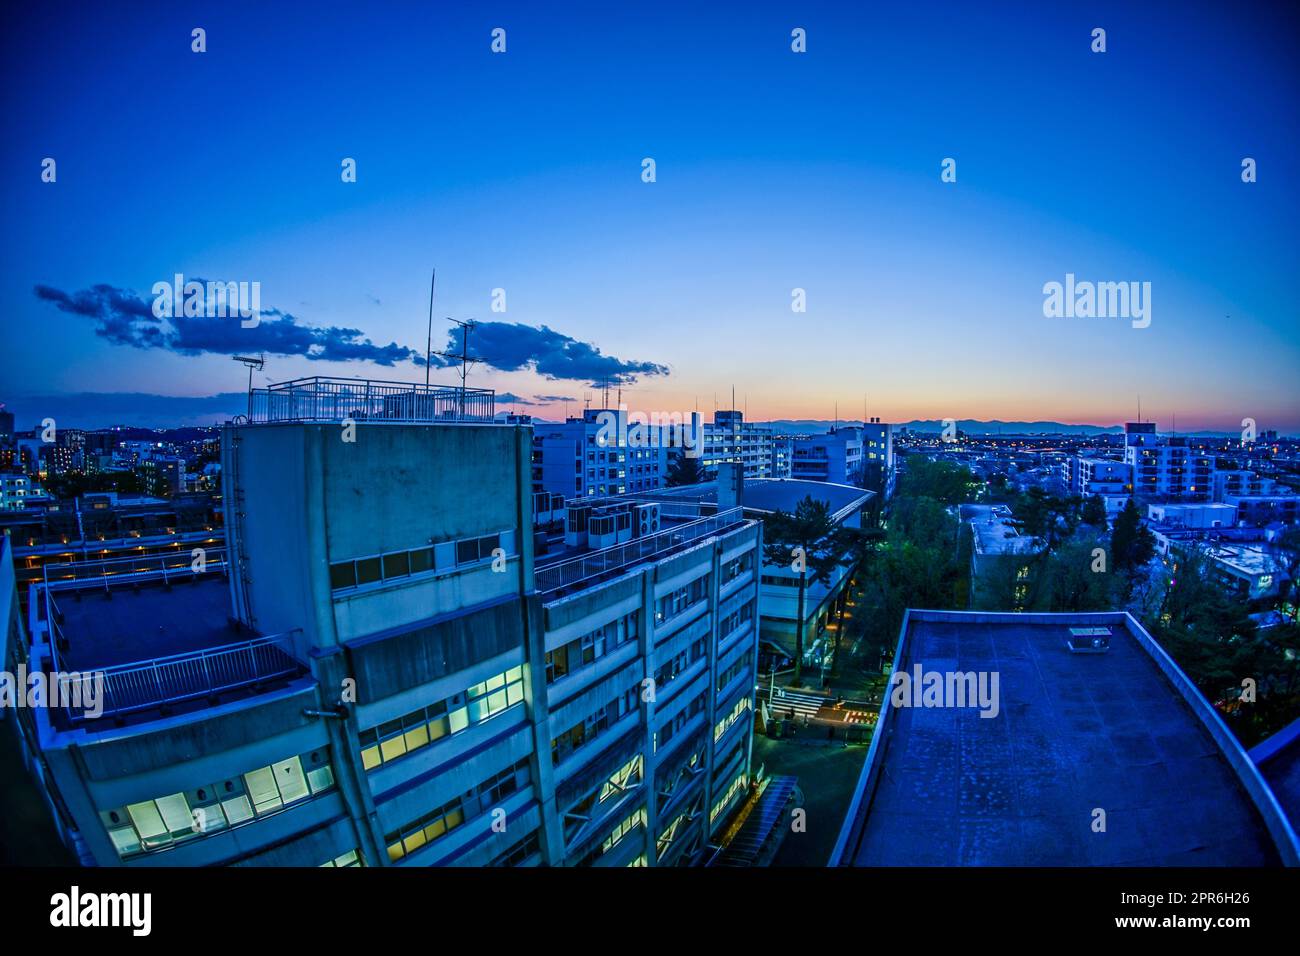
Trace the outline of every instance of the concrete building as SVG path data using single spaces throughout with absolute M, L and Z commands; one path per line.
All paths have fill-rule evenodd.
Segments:
M 1254 527 L 1264 527 L 1275 523 L 1294 524 L 1300 521 L 1300 495 L 1292 494 L 1266 494 L 1254 495 L 1224 494 L 1223 505 L 1234 508 L 1237 522 Z
M 1230 528 L 1236 523 L 1237 509 L 1234 505 L 1204 502 L 1196 504 L 1148 504 L 1147 513 L 1148 520 L 1158 525 L 1169 528 L 1204 529 Z
M 837 428 L 823 435 L 796 436 L 793 443 L 791 477 L 796 480 L 820 481 L 843 485 L 854 485 L 859 481 L 862 471 L 864 448 L 862 429 L 846 426 Z
M 718 480 L 657 492 L 651 497 L 668 509 L 684 509 L 704 514 L 739 506 L 748 518 L 761 521 L 777 511 L 793 513 L 806 496 L 827 505 L 832 520 L 842 528 L 861 528 L 875 493 L 860 488 L 810 480 L 762 480 L 748 481 L 724 464 Z M 825 583 L 803 578 L 803 616 L 799 612 L 800 575 L 792 567 L 793 562 L 762 562 L 760 598 L 761 639 L 793 658 L 796 654 L 798 635 L 802 627 L 805 665 L 819 666 L 831 651 L 831 625 L 846 605 L 853 568 L 847 556 L 845 562 L 834 569 Z
M 570 418 L 562 425 L 535 424 L 533 428 L 532 471 L 533 490 L 550 492 L 569 498 L 593 496 L 605 497 L 652 490 L 663 486 L 668 466 L 668 441 L 657 429 L 640 429 L 630 421 L 627 409 L 587 409 L 581 418 Z
M 1099 495 L 1104 496 L 1126 496 L 1131 489 L 1132 467 L 1126 462 L 1081 455 L 1071 455 L 1064 458 L 1061 464 L 1061 471 L 1065 490 L 1068 494 L 1084 496 Z
M 744 421 L 743 411 L 737 410 L 717 410 L 712 423 L 703 424 L 704 443 L 700 463 L 707 478 L 716 477 L 720 462 L 740 462 L 746 479 L 774 478 L 773 442 L 775 435 L 771 425 Z
M 1155 423 L 1139 423 L 1125 424 L 1125 461 L 1132 469 L 1132 491 L 1146 501 L 1177 500 L 1210 500 L 1213 493 L 1214 458 L 1188 447 L 1186 438 L 1172 437 L 1162 440 L 1157 436 Z
M 905 616 L 876 733 L 830 863 L 834 866 L 1263 866 L 1300 865 L 1300 844 L 1271 789 L 1214 709 L 1145 630 L 1128 614 L 994 614 L 909 610 Z
M 771 477 L 775 479 L 785 479 L 791 477 L 794 439 L 786 435 L 774 435 L 772 441 Z
M 871 418 L 862 425 L 861 437 L 863 445 L 860 469 L 863 487 L 874 492 L 883 501 L 892 497 L 896 482 L 894 443 L 894 430 L 891 424 L 881 422 L 879 418 Z
M 225 427 L 222 458 L 229 561 L 178 573 L 161 568 L 90 585 L 83 579 L 37 584 L 18 654 L 42 670 L 104 675 L 101 715 L 79 705 L 22 712 L 24 751 L 66 841 L 84 863 L 102 865 L 671 865 L 695 862 L 750 789 L 761 526 L 734 508 L 684 520 L 672 515 L 609 548 L 588 540 L 559 544 L 535 562 L 530 429 L 494 421 L 491 392 L 321 378 L 254 390 L 250 423 Z
M 1020 609 L 1026 597 L 1031 560 L 1042 551 L 1044 545 L 1032 536 L 1022 534 L 1015 526 L 1011 509 L 1005 505 L 962 504 L 960 508 L 961 519 L 970 527 L 972 536 L 970 601 L 972 607 L 983 607 L 990 601 L 1000 606 L 1009 592 L 1012 596 L 1014 609 Z

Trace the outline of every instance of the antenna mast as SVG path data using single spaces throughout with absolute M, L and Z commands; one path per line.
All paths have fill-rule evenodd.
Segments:
M 434 297 L 434 289 L 436 282 L 436 267 L 432 272 L 431 282 L 426 351 L 426 379 L 425 384 L 427 389 L 430 383 L 432 327 L 432 321 Z

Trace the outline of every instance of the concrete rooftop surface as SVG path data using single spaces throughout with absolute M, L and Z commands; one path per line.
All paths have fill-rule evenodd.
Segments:
M 158 582 L 115 587 L 110 591 L 90 588 L 56 593 L 55 598 L 62 616 L 61 629 L 69 645 L 60 655 L 62 664 L 69 670 L 87 671 L 212 648 L 257 637 L 253 632 L 236 628 L 232 623 L 229 585 L 224 575 L 215 573 L 197 578 L 186 577 L 169 588 Z
M 997 672 L 1000 713 L 988 719 L 975 707 L 887 707 L 832 863 L 861 866 L 954 865 L 997 866 L 1268 866 L 1294 859 L 1295 839 L 1251 763 L 1223 726 L 1187 701 L 1185 678 L 1127 615 L 1016 615 L 910 611 L 900 643 L 898 670 Z M 1067 645 L 1071 627 L 1110 626 L 1109 649 L 1103 653 L 1073 653 Z M 1105 832 L 1094 832 L 1095 809 L 1105 810 Z

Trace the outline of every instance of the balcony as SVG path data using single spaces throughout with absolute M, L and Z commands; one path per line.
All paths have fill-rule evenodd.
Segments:
M 251 390 L 247 422 L 255 424 L 312 422 L 373 421 L 403 423 L 494 423 L 494 390 L 450 386 L 346 379 L 315 376 Z

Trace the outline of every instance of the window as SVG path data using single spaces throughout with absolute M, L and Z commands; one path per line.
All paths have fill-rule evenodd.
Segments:
M 547 653 L 545 659 L 547 684 L 551 684 L 579 668 L 590 664 L 636 637 L 638 632 L 636 613 L 609 622 Z
M 359 850 L 351 850 L 333 859 L 321 864 L 321 868 L 328 867 L 361 867 L 365 866 L 364 858 L 361 854 Z
M 440 838 L 464 823 L 465 817 L 460 796 L 415 820 L 403 827 L 386 835 L 385 840 L 390 861 L 395 862 L 427 844 Z
M 335 562 L 330 565 L 330 584 L 333 592 L 369 584 L 401 580 L 411 576 L 429 573 L 435 571 L 435 555 L 433 546 L 422 546 L 415 549 L 398 551 L 362 558 Z M 501 532 L 454 541 L 456 565 L 472 564 L 494 557 L 494 551 L 501 546 Z
M 361 731 L 358 735 L 364 769 L 368 771 L 488 719 L 523 701 L 523 667 L 511 668 L 469 688 L 465 691 L 373 728 Z
M 715 728 L 715 742 L 721 738 L 735 723 L 750 706 L 751 702 L 749 697 L 743 697 L 738 700 L 729 714 L 719 721 Z
M 165 849 L 175 844 L 232 827 L 275 812 L 332 788 L 334 782 L 327 749 L 323 748 L 247 772 L 239 777 L 103 812 L 100 816 L 120 857 L 124 859 L 142 853 Z
M 518 841 L 487 864 L 490 867 L 505 867 L 518 865 L 530 857 L 540 852 L 538 833 L 534 831 Z

